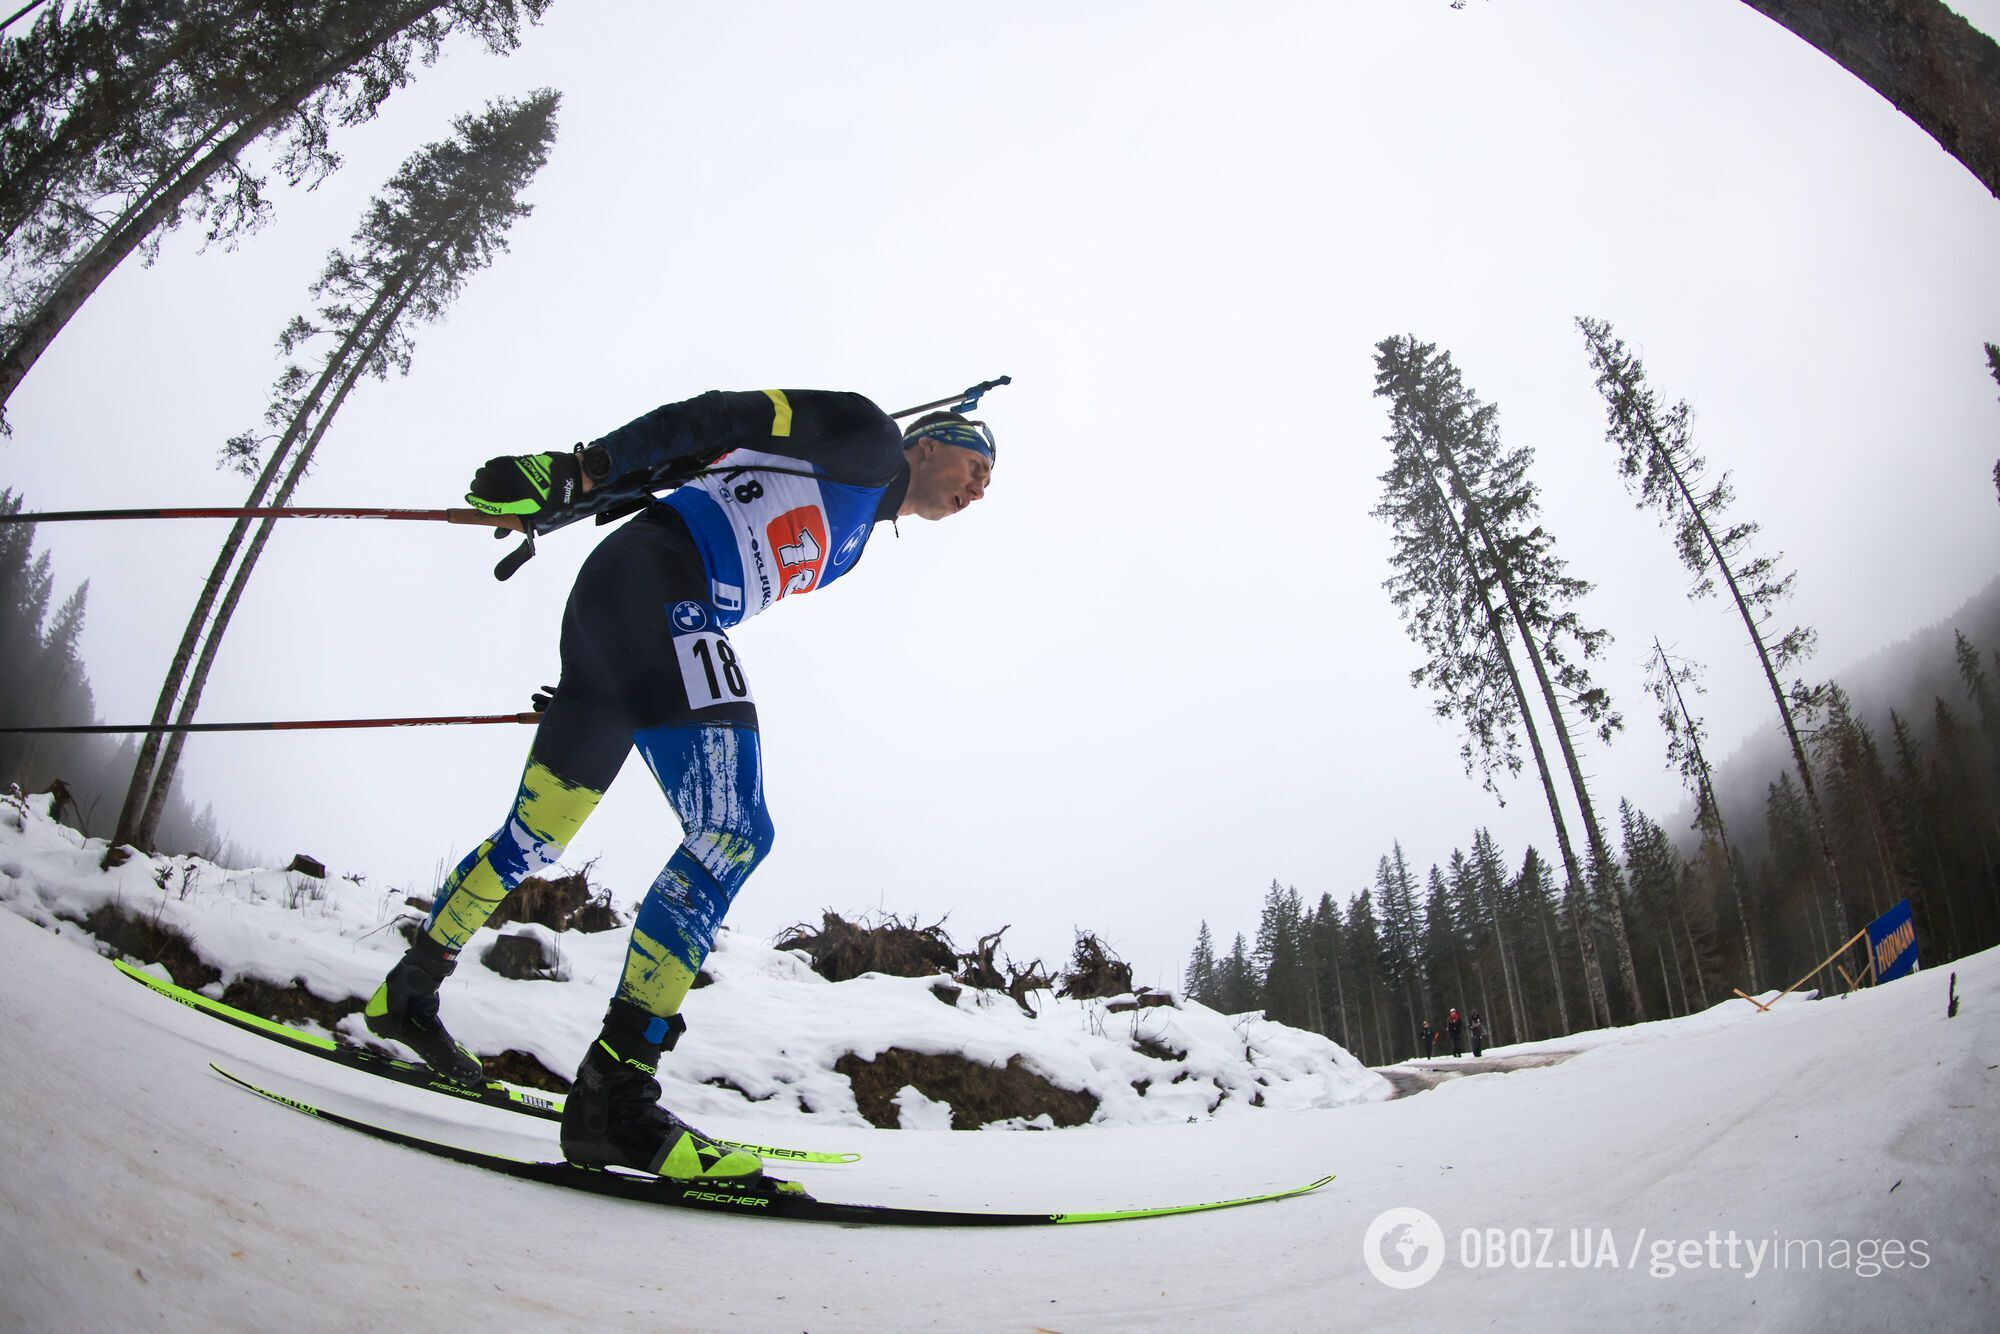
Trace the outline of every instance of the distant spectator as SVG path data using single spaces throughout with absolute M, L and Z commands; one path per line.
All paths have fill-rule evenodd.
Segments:
M 1450 1010 L 1446 1026 L 1454 1058 L 1462 1057 L 1464 1021 L 1458 1010 L 1454 1007 Z
M 1425 1060 L 1432 1057 L 1437 1034 L 1427 1019 L 1422 1026 L 1421 1038 Z
M 1474 1012 L 1471 1017 L 1470 1024 L 1470 1032 L 1473 1054 L 1476 1059 L 1481 1056 L 1486 1042 L 1486 1036 L 1482 1018 L 1478 1012 Z

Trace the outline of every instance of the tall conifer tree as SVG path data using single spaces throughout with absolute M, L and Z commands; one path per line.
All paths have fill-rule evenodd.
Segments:
M 311 293 L 320 303 L 313 315 L 297 315 L 279 339 L 286 355 L 311 350 L 281 373 L 265 419 L 280 431 L 274 442 L 248 433 L 231 441 L 225 455 L 255 468 L 260 447 L 269 446 L 246 506 L 287 505 L 341 406 L 362 377 L 409 371 L 415 327 L 438 319 L 472 275 L 491 264 L 513 222 L 531 211 L 518 197 L 547 159 L 554 136 L 558 93 L 543 89 L 520 101 L 498 99 L 484 113 L 457 118 L 452 137 L 429 146 L 407 160 L 368 209 L 349 249 L 334 251 Z M 194 610 L 156 702 L 155 727 L 180 700 L 178 722 L 191 722 L 222 637 L 275 521 L 261 520 L 238 562 L 250 524 L 244 519 L 233 526 Z M 148 845 L 172 784 L 186 733 L 176 732 L 162 745 L 156 731 L 141 749 L 119 825 L 119 840 Z M 233 562 L 236 570 L 225 593 L 220 585 Z
M 1684 399 L 1665 409 L 1648 383 L 1643 365 L 1602 320 L 1579 318 L 1599 387 L 1607 405 L 1607 440 L 1619 450 L 1619 469 L 1630 487 L 1636 485 L 1640 508 L 1653 508 L 1672 535 L 1682 563 L 1698 578 L 1690 597 L 1713 596 L 1721 579 L 1747 631 L 1787 737 L 1817 841 L 1832 907 L 1834 930 L 1845 939 L 1847 916 L 1840 876 L 1800 722 L 1811 717 L 1823 701 L 1824 689 L 1797 678 L 1788 683 L 1781 679 L 1811 653 L 1816 633 L 1808 626 L 1775 630 L 1776 608 L 1789 596 L 1796 574 L 1779 572 L 1779 557 L 1756 554 L 1753 544 L 1759 525 L 1727 519 L 1734 496 L 1728 473 L 1706 481 L 1707 463 L 1693 447 L 1690 408 Z
M 1605 912 L 1632 1018 L 1645 1015 L 1616 886 L 1603 880 L 1615 869 L 1571 733 L 1569 709 L 1580 713 L 1606 741 L 1622 723 L 1605 691 L 1592 682 L 1585 662 L 1601 653 L 1608 632 L 1586 626 L 1572 606 L 1591 586 L 1567 573 L 1546 527 L 1533 521 L 1540 510 L 1537 489 L 1527 475 L 1533 451 L 1501 446 L 1495 409 L 1469 392 L 1449 355 L 1409 337 L 1394 337 L 1377 344 L 1377 395 L 1390 401 L 1392 464 L 1383 475 L 1384 500 L 1375 512 L 1396 525 L 1395 576 L 1388 582 L 1413 632 L 1425 646 L 1445 699 L 1439 710 L 1471 720 L 1474 744 L 1487 745 L 1478 703 L 1497 693 L 1483 683 L 1509 676 L 1507 713 L 1526 719 L 1532 711 L 1518 672 L 1497 651 L 1512 634 L 1532 673 L 1582 819 L 1588 861 L 1580 862 L 1568 838 L 1548 759 L 1532 729 L 1530 734 L 1569 878 L 1569 897 L 1594 1011 L 1607 1025 L 1612 1019 L 1589 923 L 1589 904 Z
M 339 165 L 329 143 L 333 129 L 363 122 L 456 32 L 471 32 L 497 51 L 517 45 L 521 22 L 538 19 L 551 0 L 305 0 L 280 6 L 227 0 L 103 0 L 88 7 L 51 6 L 28 34 L 0 49 L 8 91 L 0 168 L 0 233 L 5 235 L 4 315 L 0 315 L 0 410 L 43 352 L 112 271 L 133 252 L 156 249 L 163 234 L 191 216 L 208 222 L 207 241 L 228 241 L 268 214 L 267 179 L 244 164 L 244 153 L 261 140 L 276 140 L 275 167 L 289 183 L 312 183 Z

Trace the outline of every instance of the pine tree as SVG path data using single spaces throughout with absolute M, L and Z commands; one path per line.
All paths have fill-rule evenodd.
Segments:
M 1787 737 L 1817 839 L 1834 917 L 1834 929 L 1845 939 L 1847 914 L 1826 820 L 1801 732 L 1800 717 L 1810 718 L 1823 700 L 1823 690 L 1797 679 L 1786 686 L 1780 678 L 1811 653 L 1816 632 L 1801 625 L 1773 635 L 1775 608 L 1789 595 L 1796 574 L 1777 575 L 1779 557 L 1754 555 L 1752 540 L 1759 530 L 1755 523 L 1726 522 L 1734 495 L 1727 473 L 1705 485 L 1706 461 L 1694 451 L 1691 436 L 1691 411 L 1685 399 L 1664 410 L 1647 382 L 1643 365 L 1602 320 L 1579 318 L 1599 387 L 1607 403 L 1607 440 L 1619 449 L 1619 467 L 1629 486 L 1637 481 L 1640 508 L 1653 507 L 1672 533 L 1682 562 L 1697 578 L 1691 597 L 1713 596 L 1719 575 L 1749 635 Z
M 1969 697 L 1974 703 L 1981 727 L 1989 741 L 2000 742 L 2000 689 L 1996 689 L 1993 678 L 1981 661 L 1978 651 L 1962 630 L 1954 629 L 1954 655 L 1959 674 Z
M 1664 830 L 1625 799 L 1619 805 L 1625 871 L 1646 933 L 1654 940 L 1670 1010 L 1673 990 L 1679 987 L 1681 1014 L 1691 1010 L 1686 971 L 1687 957 L 1677 936 L 1675 919 L 1679 909 L 1681 862 Z
M 1430 991 L 1430 980 L 1422 968 L 1421 930 L 1416 885 L 1399 842 L 1394 844 L 1392 854 L 1379 859 L 1375 881 L 1375 902 L 1379 910 L 1383 973 L 1391 993 L 1401 993 L 1407 1008 L 1404 1018 L 1413 1041 L 1420 1021 L 1422 998 Z
M 1350 1026 L 1344 957 L 1346 952 L 1346 928 L 1339 909 L 1331 894 L 1323 892 L 1313 913 L 1309 932 L 1319 992 L 1324 1031 L 1350 1052 L 1354 1051 L 1354 1037 Z
M 1468 889 L 1474 898 L 1467 908 L 1491 933 L 1501 972 L 1510 1023 L 1507 1041 L 1521 1041 L 1527 1038 L 1526 1004 L 1522 993 L 1518 958 L 1509 943 L 1507 902 L 1509 894 L 1505 864 L 1489 830 L 1482 828 L 1474 834 L 1470 859 Z M 1498 1030 L 1499 1014 L 1489 1009 Z M 1496 1031 L 1496 1046 L 1500 1040 Z
M 1845 692 L 1837 686 L 1828 687 L 1825 721 L 1811 740 L 1815 756 L 1825 778 L 1828 810 L 1836 853 L 1843 867 L 1843 880 L 1865 904 L 1872 919 L 1907 894 L 1910 877 L 1908 852 L 1890 818 L 1888 770 L 1864 721 L 1853 712 Z
M 246 505 L 259 506 L 275 481 L 274 506 L 287 505 L 341 406 L 363 375 L 384 379 L 392 369 L 407 374 L 413 353 L 413 328 L 441 317 L 472 275 L 491 264 L 513 222 L 531 211 L 518 197 L 549 156 L 559 95 L 545 88 L 520 101 L 498 99 L 483 114 L 458 117 L 452 138 L 430 145 L 406 161 L 365 213 L 351 250 L 335 250 L 311 292 L 320 303 L 315 317 L 297 316 L 279 339 L 287 356 L 309 347 L 318 358 L 317 368 L 295 361 L 280 376 L 265 420 L 283 430 L 266 457 Z M 156 704 L 153 724 L 158 727 L 179 697 L 178 722 L 192 721 L 217 648 L 276 520 L 263 519 L 237 563 L 250 524 L 246 519 L 234 525 L 192 614 Z M 119 840 L 149 846 L 166 802 L 187 733 L 177 731 L 163 745 L 155 732 L 143 744 L 119 824 Z M 225 456 L 253 466 L 262 440 L 248 432 L 229 443 Z M 233 562 L 237 571 L 216 605 L 222 578 Z
M 1790 905 L 1800 910 L 1815 959 L 1831 952 L 1830 931 L 1824 918 L 1824 896 L 1815 891 L 1816 871 L 1823 858 L 1803 799 L 1789 772 L 1782 772 L 1767 790 L 1766 814 L 1773 906 Z
M 1377 344 L 1377 395 L 1390 399 L 1392 465 L 1383 475 L 1386 496 L 1375 512 L 1397 524 L 1396 576 L 1389 582 L 1407 619 L 1439 667 L 1433 677 L 1446 699 L 1439 709 L 1471 720 L 1474 747 L 1489 745 L 1485 716 L 1529 718 L 1531 710 L 1517 670 L 1496 651 L 1511 630 L 1533 674 L 1582 817 L 1590 869 L 1600 875 L 1613 866 L 1572 736 L 1567 710 L 1574 708 L 1608 741 L 1622 721 L 1584 664 L 1601 653 L 1609 633 L 1585 626 L 1572 606 L 1591 586 L 1567 573 L 1545 526 L 1532 521 L 1540 510 L 1537 489 L 1527 476 L 1532 450 L 1502 448 L 1495 409 L 1469 392 L 1447 353 L 1400 336 Z M 1534 729 L 1529 730 L 1569 880 L 1568 890 L 1593 1008 L 1607 1024 L 1612 1019 L 1588 919 L 1593 904 L 1604 908 L 1631 1014 L 1643 1019 L 1643 1006 L 1618 897 L 1578 864 L 1560 810 L 1550 766 Z M 1514 698 L 1510 713 L 1486 702 L 1498 692 L 1485 683 L 1503 678 Z
M 365 5 L 332 0 L 304 0 L 282 5 L 247 5 L 234 0 L 180 0 L 169 7 L 135 0 L 102 0 L 71 12 L 54 5 L 25 37 L 6 44 L 4 61 L 21 78 L 10 85 L 0 220 L 7 241 L 6 316 L 0 323 L 0 410 L 42 353 L 109 274 L 134 251 L 155 251 L 163 234 L 193 216 L 208 222 L 207 241 L 226 243 L 268 215 L 267 180 L 243 165 L 243 154 L 259 141 L 276 141 L 275 167 L 290 184 L 314 184 L 339 164 L 329 145 L 333 128 L 363 123 L 458 31 L 472 32 L 496 51 L 515 47 L 523 17 L 537 21 L 550 0 L 391 0 Z
M 1304 911 L 1297 889 L 1286 889 L 1274 880 L 1265 898 L 1253 956 L 1263 1007 L 1271 1019 L 1301 1028 L 1318 1029 L 1315 981 L 1310 956 L 1305 948 Z
M 1932 782 L 1939 796 L 1941 823 L 1954 849 L 1954 858 L 1964 883 L 1984 891 L 1967 899 L 1985 919 L 2000 922 L 2000 865 L 1996 865 L 1996 803 L 1973 734 L 1941 696 L 1934 701 L 1932 755 Z
M 1700 746 L 1706 730 L 1689 708 L 1685 696 L 1702 691 L 1699 666 L 1687 659 L 1671 657 L 1655 638 L 1654 653 L 1647 666 L 1647 689 L 1659 705 L 1658 719 L 1667 737 L 1667 758 L 1697 800 L 1697 826 L 1718 843 L 1725 882 L 1737 914 L 1746 975 L 1752 992 L 1760 990 L 1758 963 L 1744 884 L 1729 842 L 1726 823 L 1713 787 L 1712 772 Z
M 1573 1032 L 1563 970 L 1555 939 L 1557 912 L 1552 896 L 1551 874 L 1548 865 L 1532 845 L 1525 852 L 1521 868 L 1514 878 L 1513 895 L 1522 905 L 1526 915 L 1541 938 L 1548 967 L 1548 992 L 1553 998 L 1556 1009 L 1555 1024 L 1559 1034 Z
M 1218 969 L 1218 1004 L 1214 1007 L 1226 1014 L 1239 1014 L 1258 1008 L 1257 981 L 1245 937 L 1240 931 L 1235 937 L 1230 954 L 1222 961 Z
M 1342 969 L 1351 980 L 1358 1003 L 1350 1017 L 1356 1041 L 1352 1048 L 1365 1064 L 1376 1065 L 1396 1059 L 1383 1013 L 1382 998 L 1388 987 L 1383 961 L 1385 951 L 1371 893 L 1365 889 L 1350 901 L 1346 926 L 1346 950 Z
M 1184 976 L 1184 991 L 1188 999 L 1211 1006 L 1216 1003 L 1217 963 L 1214 956 L 1212 936 L 1208 924 L 1203 919 L 1192 956 Z
M 1427 975 L 1441 983 L 1447 975 L 1450 979 L 1450 991 L 1443 1003 L 1443 1008 L 1457 1007 L 1468 1013 L 1473 1009 L 1465 978 L 1468 952 L 1461 921 L 1454 899 L 1453 887 L 1469 875 L 1468 862 L 1461 850 L 1454 849 L 1451 858 L 1452 875 L 1450 883 L 1441 868 L 1433 863 L 1427 877 L 1427 893 L 1423 909 L 1424 923 L 1424 956 Z
M 1895 755 L 1893 797 L 1897 821 L 1913 853 L 1916 871 L 1913 892 L 1913 908 L 1921 938 L 1941 943 L 1947 957 L 1957 957 L 1967 951 L 1958 921 L 1953 892 L 1958 878 L 1947 869 L 1940 837 L 1937 796 L 1933 786 L 1929 758 L 1907 722 L 1893 710 L 1890 714 L 1893 751 Z

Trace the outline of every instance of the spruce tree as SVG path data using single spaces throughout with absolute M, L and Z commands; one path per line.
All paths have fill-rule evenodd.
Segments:
M 1429 670 L 1443 697 L 1439 712 L 1467 719 L 1475 749 L 1509 741 L 1505 722 L 1533 714 L 1519 673 L 1499 650 L 1511 632 L 1530 668 L 1581 814 L 1588 864 L 1580 864 L 1568 836 L 1548 759 L 1533 728 L 1529 732 L 1569 878 L 1567 892 L 1594 1009 L 1607 1025 L 1612 1019 L 1588 919 L 1593 905 L 1604 910 L 1632 1018 L 1645 1017 L 1618 894 L 1600 879 L 1614 866 L 1572 736 L 1568 711 L 1580 713 L 1607 743 L 1622 721 L 1584 664 L 1602 652 L 1609 633 L 1586 626 L 1572 606 L 1591 586 L 1569 574 L 1545 525 L 1536 522 L 1539 492 L 1528 476 L 1532 450 L 1501 446 L 1495 408 L 1470 393 L 1448 354 L 1404 336 L 1377 344 L 1377 395 L 1390 400 L 1392 464 L 1382 476 L 1385 498 L 1375 512 L 1396 524 L 1395 576 L 1388 582 L 1413 632 L 1428 650 Z M 1503 678 L 1513 702 L 1497 703 Z
M 1503 989 L 1508 1003 L 1509 1041 L 1527 1040 L 1526 1007 L 1520 984 L 1520 966 L 1513 947 L 1509 942 L 1507 902 L 1508 890 L 1505 864 L 1489 830 L 1482 828 L 1475 833 L 1469 863 L 1468 889 L 1473 897 L 1467 908 L 1491 933 L 1502 976 Z M 1496 1022 L 1500 1015 L 1489 1010 Z
M 1190 962 L 1184 975 L 1184 993 L 1191 1000 L 1213 1007 L 1216 1000 L 1217 963 L 1214 956 L 1212 936 L 1207 922 L 1203 919 Z
M 1823 702 L 1823 689 L 1797 678 L 1787 684 L 1780 678 L 1811 654 L 1816 632 L 1802 625 L 1775 632 L 1776 609 L 1789 595 L 1796 575 L 1778 573 L 1780 557 L 1756 554 L 1752 542 L 1759 530 L 1755 523 L 1728 521 L 1727 513 L 1735 497 L 1727 472 L 1708 483 L 1706 460 L 1693 450 L 1690 408 L 1685 399 L 1665 409 L 1648 383 L 1643 365 L 1602 320 L 1579 318 L 1598 386 L 1607 403 L 1607 440 L 1619 450 L 1619 469 L 1630 487 L 1636 482 L 1639 508 L 1653 508 L 1672 534 L 1681 561 L 1698 578 L 1690 597 L 1713 596 L 1718 578 L 1727 589 L 1756 654 L 1790 747 L 1818 844 L 1832 908 L 1834 929 L 1845 939 L 1847 914 L 1826 820 L 1800 726 Z
M 291 184 L 314 184 L 340 163 L 329 142 L 335 128 L 363 123 L 457 32 L 473 33 L 495 51 L 513 49 L 523 20 L 538 20 L 550 0 L 304 0 L 282 5 L 243 4 L 236 0 L 104 0 L 72 11 L 53 5 L 26 35 L 0 50 L 9 88 L 0 180 L 0 233 L 6 236 L 5 306 L 0 321 L 0 411 L 38 358 L 99 285 L 134 251 L 155 252 L 163 235 L 191 217 L 207 222 L 206 241 L 227 243 L 268 216 L 267 178 L 244 164 L 245 152 L 262 140 L 274 143 L 274 169 Z
M 1262 1003 L 1270 1018 L 1287 1024 L 1316 1031 L 1319 1025 L 1315 977 L 1305 938 L 1305 916 L 1302 901 L 1296 888 L 1287 889 L 1274 880 L 1266 894 L 1252 958 L 1259 978 Z
M 1416 884 L 1399 841 L 1393 844 L 1392 853 L 1379 859 L 1375 881 L 1375 903 L 1380 915 L 1380 936 L 1384 977 L 1392 994 L 1401 994 L 1406 1007 L 1405 1018 L 1411 1040 L 1415 1040 L 1424 996 L 1430 991 L 1430 980 L 1423 970 L 1422 933 Z
M 1972 729 L 1964 723 L 1942 696 L 1933 701 L 1932 781 L 1939 798 L 1940 825 L 1950 843 L 1962 882 L 1980 887 L 1981 892 L 1967 897 L 1984 921 L 2000 924 L 2000 858 L 1996 858 L 1996 826 L 2000 826 L 2000 807 L 1996 807 L 1994 790 L 1988 779 L 1988 767 Z M 1992 933 L 1982 933 L 1988 941 L 1994 938 Z
M 1312 915 L 1310 931 L 1315 972 L 1318 983 L 1324 1031 L 1351 1052 L 1355 1043 L 1350 1026 L 1344 957 L 1346 950 L 1346 927 L 1337 904 L 1330 893 L 1323 892 Z
M 1472 993 L 1465 982 L 1469 959 L 1461 919 L 1455 903 L 1453 890 L 1469 873 L 1467 860 L 1461 850 L 1454 849 L 1451 858 L 1452 875 L 1449 882 L 1440 866 L 1433 864 L 1428 872 L 1426 897 L 1423 909 L 1424 960 L 1427 974 L 1441 986 L 1449 976 L 1449 991 L 1440 1008 L 1456 1007 L 1470 1014 Z M 1482 999 L 1482 1005 L 1490 1012 L 1490 1004 Z
M 1910 877 L 1908 850 L 1891 818 L 1888 771 L 1866 723 L 1854 712 L 1844 691 L 1832 685 L 1827 691 L 1826 718 L 1811 740 L 1815 757 L 1826 779 L 1827 803 L 1835 849 L 1844 869 L 1843 879 L 1872 919 L 1907 894 Z
M 1552 896 L 1552 879 L 1548 865 L 1531 844 L 1524 854 L 1522 865 L 1513 882 L 1513 895 L 1520 903 L 1541 939 L 1548 968 L 1548 992 L 1555 1004 L 1555 1023 L 1559 1034 L 1573 1032 L 1565 983 L 1565 976 L 1556 942 L 1555 925 L 1558 913 Z
M 1352 1049 L 1367 1065 L 1383 1064 L 1400 1058 L 1392 1048 L 1381 1001 L 1388 986 L 1383 965 L 1384 949 L 1371 891 L 1364 890 L 1353 898 L 1347 911 L 1343 971 L 1352 981 L 1357 1004 L 1350 1018 L 1356 1040 Z
M 1824 895 L 1816 891 L 1817 873 L 1829 851 L 1817 837 L 1806 804 L 1788 772 L 1782 772 L 1767 789 L 1766 820 L 1774 908 L 1786 903 L 1798 909 L 1808 933 L 1813 958 L 1823 957 L 1833 947 L 1827 942 L 1832 933 L 1826 919 Z
M 1760 990 L 1758 963 L 1744 883 L 1729 842 L 1726 823 L 1714 789 L 1711 770 L 1702 750 L 1705 727 L 1687 705 L 1687 694 L 1702 692 L 1699 664 L 1669 655 L 1656 637 L 1653 655 L 1647 663 L 1647 688 L 1659 707 L 1658 719 L 1667 738 L 1667 759 L 1697 800 L 1697 827 L 1719 844 L 1723 875 L 1738 918 L 1742 954 L 1750 991 Z
M 1230 953 L 1218 966 L 1218 1009 L 1227 1014 L 1240 1014 L 1258 1008 L 1257 981 L 1247 941 L 1240 931 L 1235 937 Z
M 259 449 L 269 445 L 246 506 L 288 504 L 338 412 L 362 377 L 409 371 L 415 327 L 439 319 L 473 274 L 492 264 L 512 223 L 532 210 L 518 197 L 546 161 L 553 141 L 559 94 L 545 88 L 521 100 L 499 99 L 481 113 L 456 119 L 453 135 L 412 155 L 369 206 L 349 248 L 334 251 L 311 291 L 319 306 L 312 315 L 297 315 L 279 338 L 286 355 L 308 352 L 281 372 L 265 417 L 279 432 L 274 442 L 247 432 L 229 443 L 225 457 L 254 468 Z M 180 724 L 191 721 L 226 628 L 276 520 L 266 518 L 244 546 L 250 522 L 242 519 L 232 528 L 193 611 L 156 703 L 154 726 L 161 725 L 178 698 Z M 162 744 L 157 731 L 143 744 L 119 822 L 118 840 L 149 847 L 171 787 L 187 733 L 175 732 Z M 233 563 L 236 571 L 224 593 L 221 580 Z

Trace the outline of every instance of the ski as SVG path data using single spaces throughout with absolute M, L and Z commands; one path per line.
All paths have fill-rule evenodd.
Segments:
M 917 1226 L 1032 1226 L 1123 1221 L 1209 1211 L 1290 1198 L 1313 1192 L 1334 1179 L 1329 1175 L 1301 1186 L 1223 1201 L 1102 1211 L 1031 1213 L 979 1210 L 940 1210 L 844 1203 L 815 1199 L 797 1183 L 767 1177 L 754 1183 L 722 1180 L 684 1182 L 612 1169 L 591 1169 L 564 1162 L 519 1159 L 456 1146 L 334 1112 L 262 1087 L 211 1063 L 216 1072 L 241 1087 L 279 1105 L 371 1137 L 514 1178 L 657 1205 L 830 1223 Z
M 428 1066 L 302 1030 L 239 1009 L 168 982 L 164 982 L 122 960 L 112 960 L 119 971 L 158 994 L 211 1017 L 343 1067 L 469 1102 L 559 1122 L 564 1104 L 562 1095 L 519 1088 L 499 1081 L 489 1081 L 476 1090 L 439 1077 Z M 844 1165 L 860 1160 L 859 1153 L 835 1153 L 717 1140 L 729 1147 L 745 1150 L 771 1161 L 825 1165 Z

